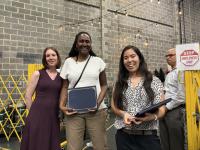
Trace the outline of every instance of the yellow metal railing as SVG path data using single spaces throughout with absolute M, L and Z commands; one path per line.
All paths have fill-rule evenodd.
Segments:
M 200 71 L 185 71 L 185 80 L 186 98 L 186 107 L 187 125 L 187 134 L 188 146 L 188 150 L 200 150 L 200 110 L 200 102 L 199 95 L 198 95 L 200 92 Z
M 4 78 L 0 75 L 0 90 L 1 94 L 0 101 L 0 133 L 3 133 L 8 141 L 9 141 L 10 137 L 14 134 L 16 135 L 19 141 L 21 141 L 21 137 L 19 133 L 20 132 L 22 131 L 22 126 L 24 126 L 24 119 L 26 115 L 25 102 L 24 96 L 25 90 L 25 86 L 27 82 L 26 77 L 23 75 L 19 76 L 15 76 L 9 75 L 8 77 Z
M 12 135 L 16 135 L 19 141 L 21 141 L 21 136 L 22 128 L 25 124 L 24 120 L 27 114 L 28 114 L 28 110 L 26 109 L 25 108 L 25 97 L 24 99 L 25 92 L 25 88 L 27 83 L 27 79 L 24 75 L 20 76 L 10 75 L 4 77 L 0 75 L 0 134 L 4 134 L 7 140 L 8 141 L 9 141 Z M 28 78 L 29 80 L 34 71 L 41 69 L 43 66 L 40 64 L 29 64 L 28 67 Z M 60 144 L 63 149 L 67 144 L 67 141 L 64 141 Z M 0 149 L 2 149 L 1 146 Z

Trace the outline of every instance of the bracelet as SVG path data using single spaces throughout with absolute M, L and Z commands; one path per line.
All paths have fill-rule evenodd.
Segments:
M 155 121 L 159 119 L 158 118 L 156 114 L 154 114 L 155 120 L 154 118 Z

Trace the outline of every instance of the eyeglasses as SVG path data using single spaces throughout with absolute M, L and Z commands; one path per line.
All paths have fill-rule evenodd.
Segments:
M 164 56 L 167 57 L 165 58 L 175 56 L 177 54 L 169 54 Z

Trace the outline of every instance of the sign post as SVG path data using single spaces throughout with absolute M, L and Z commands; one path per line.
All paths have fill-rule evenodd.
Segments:
M 199 44 L 198 43 L 194 43 L 190 44 L 176 45 L 176 51 L 177 69 L 181 71 L 184 71 L 185 83 L 185 88 L 186 104 L 187 134 L 187 142 L 188 150 L 200 150 L 200 120 L 198 116 L 200 116 L 200 97 L 199 93 L 200 87 L 200 55 Z

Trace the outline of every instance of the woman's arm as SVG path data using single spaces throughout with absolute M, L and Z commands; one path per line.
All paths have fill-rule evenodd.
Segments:
M 101 91 L 98 97 L 97 102 L 97 106 L 99 107 L 105 96 L 107 91 L 107 82 L 105 70 L 104 70 L 100 73 L 99 78 L 99 79 L 101 90 Z
M 122 110 L 116 107 L 115 103 L 114 105 L 114 100 L 112 95 L 111 106 L 111 107 L 113 111 L 115 114 L 123 119 L 124 123 L 128 125 L 131 124 L 134 119 L 134 117 L 125 111 Z
M 111 103 L 111 107 L 114 113 L 118 116 L 124 118 L 124 114 L 127 112 L 120 109 L 115 106 L 113 98 L 112 97 Z
M 68 109 L 66 103 L 67 105 L 68 90 L 69 81 L 66 79 L 64 80 L 63 81 L 63 82 L 61 90 L 59 103 L 59 107 L 66 115 L 70 115 L 76 113 L 76 112 L 70 109 Z
M 155 115 L 158 117 L 154 119 L 158 120 L 156 119 L 162 119 L 160 118 L 164 117 L 165 113 L 166 113 L 165 106 L 161 106 L 163 107 L 160 107 Z M 161 99 L 162 102 L 164 99 L 164 92 L 162 92 Z
M 26 103 L 26 107 L 29 111 L 30 110 L 32 103 L 32 97 L 35 91 L 35 89 L 37 85 L 39 78 L 40 74 L 39 71 L 35 71 L 32 75 L 31 78 L 28 83 L 26 89 L 25 97 Z

